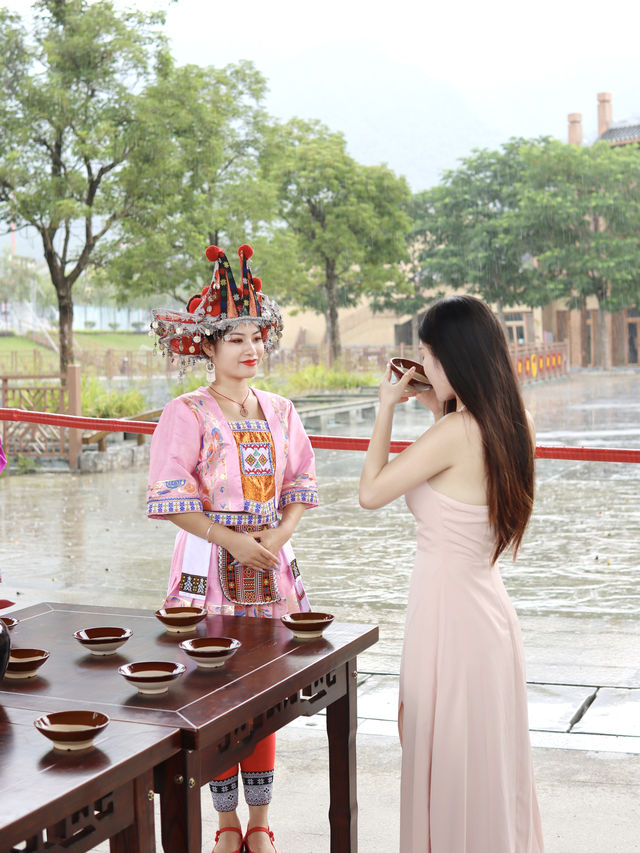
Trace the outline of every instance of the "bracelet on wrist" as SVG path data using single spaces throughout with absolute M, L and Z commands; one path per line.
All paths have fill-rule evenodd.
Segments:
M 215 523 L 214 521 L 211 521 L 207 530 L 206 536 L 205 537 L 207 542 L 211 544 L 210 534 L 213 527 Z

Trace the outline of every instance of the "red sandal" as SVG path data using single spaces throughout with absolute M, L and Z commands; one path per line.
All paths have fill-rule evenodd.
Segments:
M 263 832 L 267 834 L 271 842 L 274 852 L 277 853 L 274 843 L 274 835 L 268 827 L 255 827 L 251 829 L 248 829 L 246 833 L 244 838 L 244 842 L 246 853 L 253 853 L 249 845 L 248 840 L 249 835 L 256 832 Z
M 221 834 L 225 832 L 233 832 L 237 833 L 240 837 L 241 844 L 239 848 L 232 853 L 242 853 L 244 849 L 244 841 L 241 830 L 236 827 L 223 827 L 216 831 L 214 842 L 214 848 L 212 853 L 215 853 L 215 846 L 216 846 Z

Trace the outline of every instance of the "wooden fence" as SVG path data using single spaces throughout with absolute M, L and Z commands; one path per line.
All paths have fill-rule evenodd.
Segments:
M 340 361 L 335 364 L 326 347 L 304 346 L 284 348 L 265 358 L 264 365 L 265 373 L 278 372 L 296 372 L 310 365 L 333 366 L 349 372 L 364 372 L 381 373 L 390 358 L 394 356 L 417 358 L 417 353 L 412 346 L 402 344 L 395 346 L 343 346 Z M 109 349 L 105 351 L 82 351 L 78 360 L 82 373 L 93 373 L 110 381 L 116 377 L 143 379 L 161 375 L 177 376 L 178 366 L 152 350 L 120 351 Z M 510 345 L 513 359 L 522 381 L 542 379 L 568 370 L 569 351 L 567 342 L 552 344 L 526 345 Z M 0 376 L 41 378 L 44 374 L 41 351 L 35 350 L 26 352 L 16 352 L 0 354 Z
M 81 395 L 81 365 L 71 365 L 68 369 L 66 385 L 61 382 L 58 374 L 42 374 L 28 377 L 18 374 L 0 376 L 0 408 L 15 408 L 30 411 L 50 412 L 80 416 L 82 412 Z M 49 425 L 16 421 L 1 421 L 0 425 L 3 447 L 9 457 L 52 458 L 67 459 L 71 468 L 76 469 L 82 442 L 82 431 Z M 569 368 L 568 343 L 550 344 L 525 346 L 511 345 L 511 352 L 516 371 L 521 382 L 539 381 L 553 378 L 567 373 Z M 397 355 L 416 358 L 411 347 L 384 347 L 344 347 L 340 367 L 351 372 L 382 372 L 390 357 Z M 326 363 L 326 354 L 314 347 L 301 347 L 294 349 L 282 349 L 265 362 L 265 372 L 278 371 L 297 371 L 310 364 Z M 117 360 L 113 354 L 101 366 L 113 369 L 104 373 L 108 378 L 118 375 L 138 378 L 142 375 L 158 375 L 158 368 L 167 371 L 167 360 L 148 354 L 138 362 L 134 356 L 118 374 L 114 366 L 119 362 L 122 369 L 122 352 Z M 134 372 L 142 366 L 149 370 L 150 374 Z
M 514 344 L 510 345 L 510 351 L 517 374 L 521 382 L 538 381 L 553 378 L 569 372 L 569 343 L 565 341 L 561 343 L 553 343 L 533 345 L 522 345 Z
M 77 415 L 81 414 L 81 373 L 79 365 L 69 365 L 65 386 L 58 375 L 42 375 L 26 380 L 24 376 L 0 376 L 0 408 L 15 408 L 30 411 L 41 411 Z M 50 458 L 67 459 L 71 469 L 76 469 L 82 442 L 82 431 L 57 426 L 19 421 L 1 421 L 3 447 L 7 457 Z

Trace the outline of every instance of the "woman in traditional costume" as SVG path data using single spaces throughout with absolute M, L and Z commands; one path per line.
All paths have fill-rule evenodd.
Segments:
M 452 296 L 429 308 L 419 328 L 422 362 L 431 386 L 416 397 L 433 412 L 435 423 L 409 447 L 389 461 L 389 445 L 395 405 L 414 395 L 409 386 L 415 367 L 392 385 L 388 368 L 380 388 L 380 406 L 361 476 L 360 501 L 364 508 L 380 508 L 403 494 L 417 523 L 418 545 L 410 586 L 400 678 L 399 719 L 402 754 L 400 850 L 404 853 L 542 853 L 544 846 L 533 778 L 522 641 L 517 617 L 501 579 L 497 559 L 510 545 L 516 554 L 533 507 L 535 430 L 523 402 L 502 329 L 488 306 L 471 296 Z
M 276 618 L 286 613 L 310 609 L 289 540 L 305 509 L 317 505 L 314 452 L 291 400 L 250 387 L 249 380 L 255 376 L 265 351 L 272 351 L 281 335 L 282 321 L 278 305 L 262 293 L 260 280 L 252 275 L 248 262 L 254 252 L 245 244 L 238 249 L 242 270 L 242 283 L 237 287 L 225 253 L 213 245 L 205 253 L 214 266 L 212 282 L 188 302 L 186 312 L 154 311 L 152 326 L 162 351 L 186 364 L 206 360 L 208 384 L 167 403 L 152 438 L 147 516 L 168 519 L 181 528 L 176 538 L 165 606 L 202 606 L 214 614 Z M 267 817 L 272 794 L 275 757 L 275 733 L 260 742 L 251 756 L 240 764 L 249 819 L 244 836 L 238 816 L 238 766 L 233 767 L 209 784 L 219 818 L 214 853 L 273 853 L 275 848 Z

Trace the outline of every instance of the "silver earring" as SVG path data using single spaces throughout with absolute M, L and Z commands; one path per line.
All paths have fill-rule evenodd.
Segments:
M 215 365 L 210 358 L 206 363 L 205 370 L 206 368 L 206 374 L 207 382 L 210 384 L 214 382 L 216 377 L 215 370 Z

